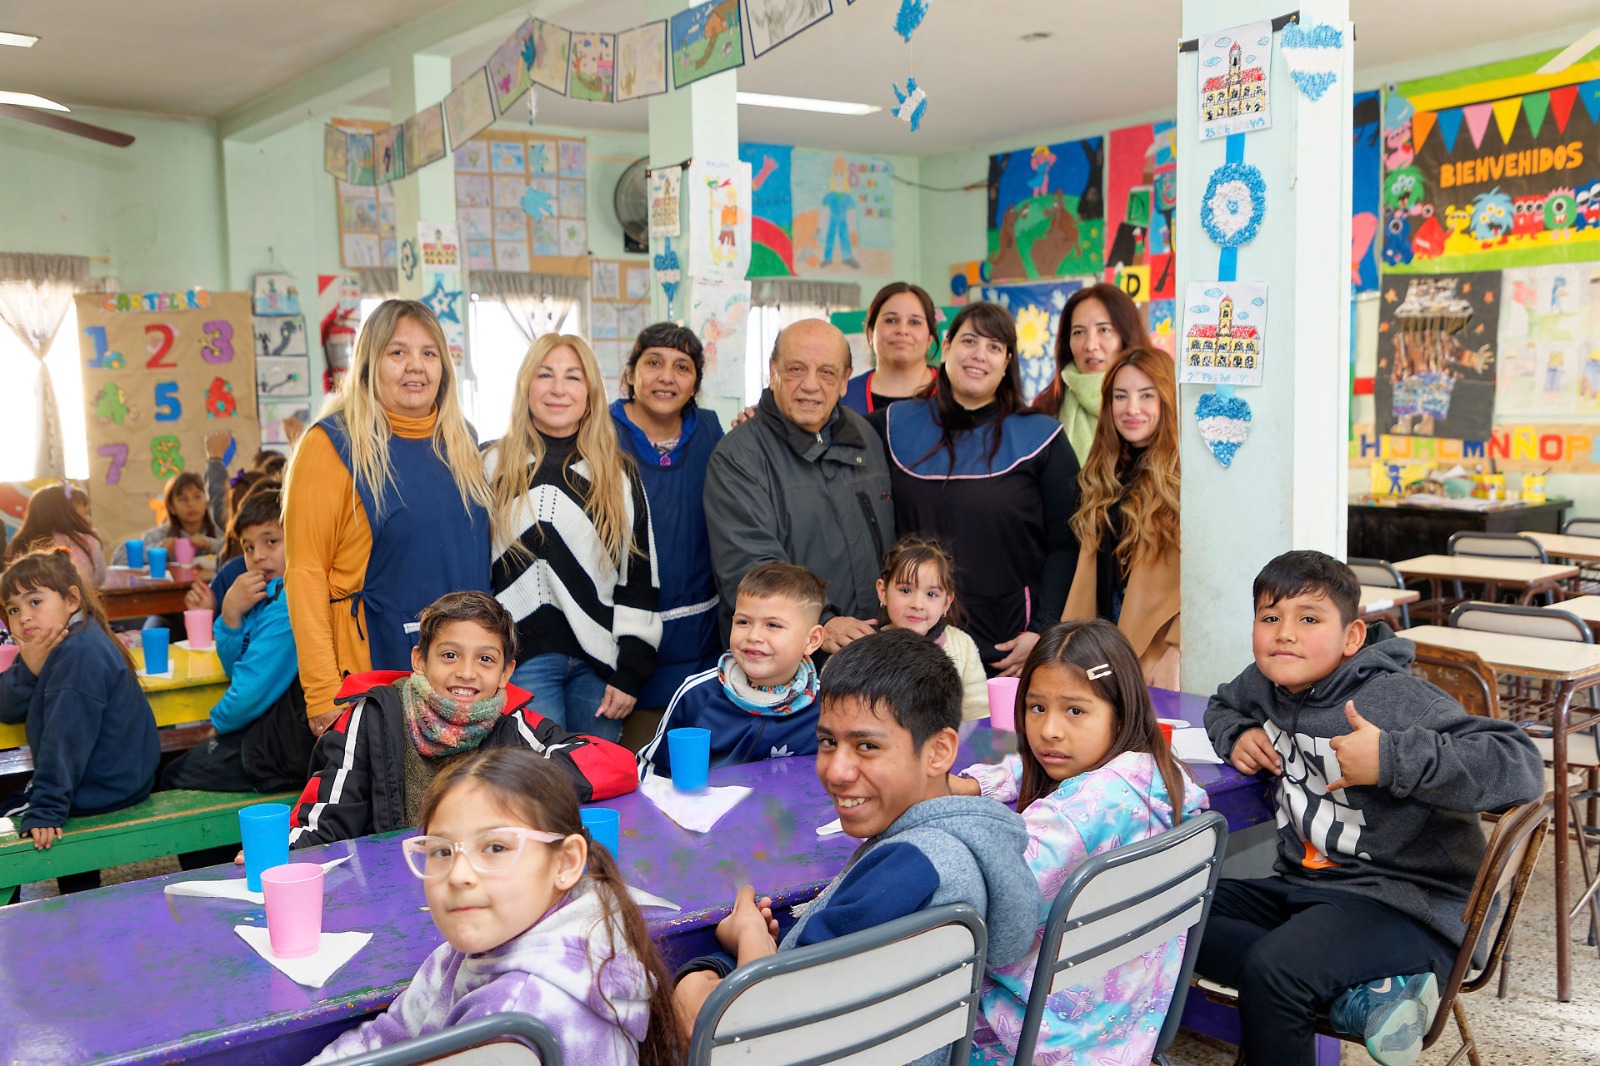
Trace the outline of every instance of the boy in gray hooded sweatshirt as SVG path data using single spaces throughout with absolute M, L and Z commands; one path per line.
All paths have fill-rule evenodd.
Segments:
M 938 646 L 912 630 L 893 629 L 856 640 L 831 657 L 820 681 L 817 774 L 833 801 L 844 831 L 864 843 L 782 939 L 782 949 L 816 944 L 948 902 L 969 904 L 985 919 L 989 964 L 1003 965 L 1020 958 L 1032 945 L 1042 903 L 1038 885 L 1022 856 L 1028 840 L 1022 817 L 993 800 L 950 794 L 949 773 L 957 754 L 957 732 L 961 719 L 962 683 L 950 659 Z M 675 995 L 681 1021 L 690 1028 L 710 991 L 734 966 L 774 953 L 779 947 L 769 899 L 757 900 L 750 885 L 739 891 L 732 914 L 717 927 L 717 938 L 729 955 L 694 960 L 683 969 Z M 918 1066 L 948 1063 L 947 1048 L 914 1060 Z
M 1465 931 L 1462 912 L 1486 846 L 1478 814 L 1536 800 L 1544 791 L 1543 762 L 1535 745 L 1512 723 L 1469 715 L 1441 689 L 1409 674 L 1416 647 L 1380 622 L 1370 627 L 1358 619 L 1359 583 L 1347 565 L 1319 552 L 1295 551 L 1271 560 L 1254 581 L 1253 666 L 1217 690 L 1204 720 L 1212 744 L 1241 771 L 1277 774 L 1278 851 L 1275 878 L 1220 881 L 1196 969 L 1239 990 L 1245 1060 L 1253 1065 L 1314 1063 L 1314 1020 L 1325 1010 L 1336 1029 L 1366 1041 L 1369 1052 L 1387 1066 L 1415 1063 L 1438 1003 L 1437 977 L 1447 976 Z

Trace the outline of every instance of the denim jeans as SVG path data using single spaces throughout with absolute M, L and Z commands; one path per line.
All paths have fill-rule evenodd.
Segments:
M 595 712 L 604 698 L 606 684 L 586 660 L 557 653 L 536 655 L 517 664 L 510 682 L 533 693 L 531 706 L 537 713 L 571 731 L 595 736 L 615 742 L 620 739 L 624 721 L 597 717 Z

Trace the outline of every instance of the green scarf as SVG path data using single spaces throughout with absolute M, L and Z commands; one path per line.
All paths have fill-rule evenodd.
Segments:
M 486 699 L 465 703 L 435 691 L 422 673 L 414 673 L 397 683 L 412 744 L 418 753 L 427 758 L 474 750 L 479 746 L 504 712 L 506 697 L 503 690 Z
M 1058 418 L 1081 466 L 1087 462 L 1101 408 L 1103 372 L 1085 373 L 1077 371 L 1070 363 L 1060 374 L 1065 387 Z

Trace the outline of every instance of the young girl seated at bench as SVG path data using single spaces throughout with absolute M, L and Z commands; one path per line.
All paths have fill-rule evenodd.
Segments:
M 167 482 L 163 492 L 164 522 L 145 531 L 141 537 L 145 547 L 164 547 L 168 553 L 169 564 L 176 560 L 174 546 L 177 539 L 186 538 L 192 543 L 196 556 L 217 554 L 225 547 L 225 537 L 212 516 L 203 479 L 199 473 L 188 471 L 178 474 Z M 113 565 L 127 565 L 126 544 L 120 542 L 114 550 Z
M 160 755 L 155 717 L 138 681 L 133 659 L 111 634 L 94 589 L 83 580 L 66 549 L 30 552 L 15 559 L 0 578 L 0 601 L 4 606 L 6 626 L 20 645 L 18 659 L 0 677 L 0 723 L 24 723 L 35 770 L 23 793 L 0 803 L 0 814 L 19 820 L 21 835 L 31 835 L 35 848 L 46 849 L 62 836 L 69 816 L 105 813 L 134 805 L 149 796 Z M 65 890 L 98 886 L 98 872 L 61 879 Z
M 530 750 L 482 749 L 439 773 L 426 794 L 418 822 L 423 835 L 395 842 L 421 882 L 431 913 L 445 940 L 383 1015 L 337 1038 L 314 1062 L 333 1061 L 499 1012 L 525 1012 L 539 1018 L 554 1030 L 568 1063 L 578 1066 L 663 1066 L 680 1061 L 685 1050 L 673 1010 L 670 976 L 608 850 L 591 845 L 581 824 L 576 794 L 567 775 Z
M 1089 857 L 1157 835 L 1194 815 L 1206 804 L 1205 795 L 1176 762 L 1159 728 L 1137 655 L 1116 626 L 1100 619 L 1058 624 L 1042 637 L 1024 665 L 1018 687 L 1019 753 L 996 765 L 974 764 L 952 779 L 952 790 L 1015 803 L 1030 833 L 1025 858 L 1039 882 L 1044 900 L 1032 949 L 1018 961 L 986 972 L 972 1047 L 972 1063 L 1010 1063 L 1015 1055 L 1046 919 L 1054 899 L 1072 871 Z M 1050 995 L 1041 1025 L 1035 1061 L 1066 1062 L 1110 1039 L 1131 1062 L 1148 1062 L 1174 989 L 1186 939 L 1179 935 L 1156 954 Z

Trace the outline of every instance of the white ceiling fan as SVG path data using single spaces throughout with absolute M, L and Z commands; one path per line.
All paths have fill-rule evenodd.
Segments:
M 30 93 L 0 89 L 0 117 L 11 118 L 118 147 L 126 147 L 135 141 L 132 135 L 67 117 L 69 108 L 55 101 Z M 32 35 L 0 31 L 0 44 L 31 48 L 39 39 Z

